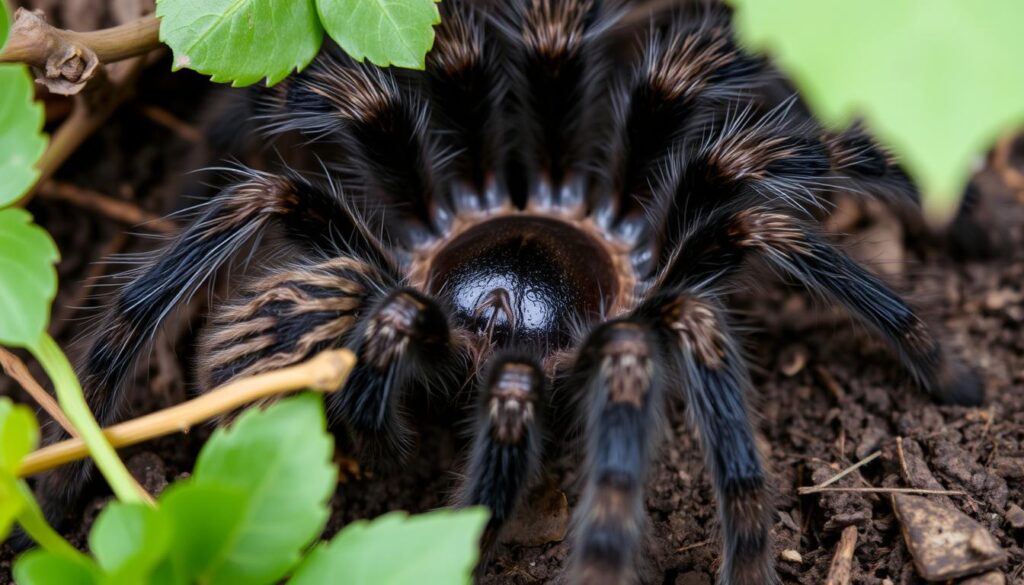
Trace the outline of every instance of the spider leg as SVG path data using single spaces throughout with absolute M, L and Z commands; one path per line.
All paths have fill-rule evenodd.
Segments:
M 703 275 L 703 284 L 708 284 L 734 272 L 749 253 L 758 256 L 814 293 L 839 303 L 861 321 L 882 335 L 897 352 L 902 362 L 922 387 L 940 401 L 955 404 L 976 405 L 984 399 L 984 388 L 978 375 L 954 356 L 933 336 L 928 327 L 903 300 L 884 283 L 819 235 L 811 226 L 787 213 L 763 207 L 753 208 L 714 215 L 701 227 L 692 231 L 690 236 L 701 245 L 688 246 L 685 239 L 661 283 L 662 287 L 695 284 L 694 275 Z
M 456 506 L 484 505 L 492 512 L 482 539 L 485 553 L 493 545 L 506 521 L 511 517 L 525 490 L 528 480 L 539 471 L 541 454 L 540 402 L 543 398 L 544 375 L 534 358 L 516 354 L 506 354 L 495 357 L 484 378 L 480 394 L 480 402 L 474 424 L 474 435 L 466 477 L 455 498 Z
M 636 311 L 637 316 L 655 327 L 673 350 L 671 354 L 684 393 L 690 419 L 702 444 L 707 465 L 712 477 L 721 519 L 724 553 L 718 582 L 723 585 L 769 585 L 779 583 L 773 564 L 770 528 L 773 521 L 773 507 L 745 396 L 751 385 L 743 359 L 717 301 L 709 295 L 685 292 L 660 295 L 648 301 Z
M 585 464 L 583 492 L 575 513 L 570 582 L 590 585 L 631 583 L 637 580 L 636 570 L 647 522 L 644 505 L 643 486 L 662 418 L 664 383 L 659 367 L 659 346 L 653 331 L 640 321 L 620 320 L 603 324 L 592 332 L 582 347 L 575 368 L 575 375 L 582 383 L 585 408 Z
M 330 247 L 342 242 L 353 252 L 385 264 L 385 256 L 373 238 L 365 235 L 365 228 L 353 217 L 332 192 L 323 190 L 296 175 L 249 172 L 248 179 L 228 188 L 201 207 L 200 215 L 151 262 L 132 275 L 134 279 L 119 291 L 108 310 L 79 370 L 87 400 L 101 426 L 109 426 L 124 418 L 130 400 L 126 394 L 131 375 L 155 332 L 174 309 L 184 303 L 241 250 L 274 224 L 283 227 L 292 240 L 306 244 L 309 248 Z M 86 462 L 79 462 L 54 470 L 39 481 L 49 517 L 54 518 L 76 500 L 88 481 L 92 467 Z M 58 434 L 54 440 L 66 439 L 66 434 Z
M 361 317 L 358 327 L 348 344 L 357 354 L 358 361 L 343 391 L 329 397 L 327 406 L 329 415 L 340 417 L 354 434 L 359 446 L 369 458 L 386 464 L 390 461 L 400 461 L 408 455 L 411 445 L 411 434 L 402 412 L 400 399 L 407 388 L 414 386 L 428 390 L 452 388 L 465 372 L 461 340 L 452 334 L 446 313 L 435 301 L 412 289 L 396 288 L 389 292 Z

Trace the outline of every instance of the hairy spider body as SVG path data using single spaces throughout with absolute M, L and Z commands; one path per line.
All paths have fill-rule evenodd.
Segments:
M 309 69 L 276 88 L 260 92 L 258 113 L 271 139 L 298 135 L 318 161 L 305 170 L 239 171 L 239 180 L 198 208 L 195 220 L 120 291 L 81 369 L 90 401 L 104 425 L 125 417 L 126 385 L 137 360 L 164 319 L 242 250 L 273 230 L 289 245 L 264 269 L 245 276 L 241 288 L 212 309 L 201 342 L 198 378 L 203 390 L 240 377 L 294 363 L 326 348 L 348 346 L 360 359 L 344 390 L 327 398 L 330 421 L 349 432 L 362 454 L 376 461 L 402 461 L 415 440 L 403 406 L 415 392 L 476 387 L 479 399 L 466 471 L 454 503 L 492 509 L 484 544 L 493 544 L 542 462 L 556 409 L 578 422 L 584 471 L 575 517 L 570 580 L 583 583 L 635 582 L 645 534 L 644 486 L 669 400 L 683 400 L 702 444 L 719 504 L 723 545 L 719 582 L 731 585 L 778 583 L 771 557 L 772 499 L 747 406 L 750 379 L 725 307 L 728 283 L 751 261 L 759 261 L 837 304 L 888 340 L 919 384 L 939 400 L 976 404 L 983 393 L 976 376 L 946 351 L 904 301 L 817 233 L 813 211 L 831 189 L 873 193 L 913 206 L 915 190 L 889 156 L 857 128 L 840 134 L 826 132 L 787 101 L 774 102 L 763 89 L 772 76 L 767 64 L 740 51 L 730 35 L 728 10 L 715 3 L 692 3 L 640 30 L 617 24 L 630 2 L 519 0 L 503 5 L 446 0 L 425 73 L 400 74 L 353 62 L 329 49 Z M 43 488 L 58 504 L 76 497 L 87 475 L 79 465 L 48 477 Z

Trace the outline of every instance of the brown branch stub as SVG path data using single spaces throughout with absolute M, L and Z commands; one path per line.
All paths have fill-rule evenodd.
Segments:
M 79 93 L 96 74 L 101 63 L 110 63 L 146 53 L 159 47 L 159 21 L 153 16 L 145 17 L 134 22 L 103 30 L 90 32 L 77 32 L 59 29 L 47 23 L 42 12 L 18 8 L 7 44 L 0 56 L 0 62 L 24 62 L 32 68 L 36 81 L 46 86 L 53 94 L 72 95 Z

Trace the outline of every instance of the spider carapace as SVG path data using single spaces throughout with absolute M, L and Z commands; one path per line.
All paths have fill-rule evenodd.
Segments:
M 237 171 L 231 184 L 197 208 L 195 219 L 120 289 L 80 369 L 90 402 L 103 425 L 124 419 L 135 365 L 168 315 L 232 263 L 233 288 L 211 307 L 197 348 L 197 389 L 210 389 L 226 381 L 299 362 L 326 348 L 348 346 L 360 359 L 345 388 L 326 399 L 330 419 L 367 461 L 399 462 L 413 450 L 415 435 L 407 407 L 420 392 L 477 393 L 470 440 L 453 505 L 486 505 L 492 512 L 483 545 L 493 547 L 556 439 L 574 441 L 581 468 L 567 574 L 572 583 L 630 583 L 639 579 L 646 522 L 644 487 L 670 400 L 685 404 L 715 488 L 722 536 L 720 584 L 759 585 L 778 583 L 772 556 L 770 488 L 747 407 L 751 379 L 725 306 L 749 264 L 761 264 L 835 303 L 886 340 L 921 388 L 945 402 L 978 403 L 983 395 L 978 376 L 953 356 L 904 301 L 820 234 L 817 220 L 834 191 L 881 197 L 907 209 L 916 205 L 915 189 L 895 161 L 858 127 L 834 133 L 819 126 L 784 89 L 768 63 L 741 50 L 732 37 L 729 10 L 716 2 L 685 2 L 661 15 L 636 18 L 640 3 L 556 0 L 446 1 L 424 72 L 403 72 L 355 62 L 329 47 L 304 71 L 274 88 L 256 90 L 240 101 L 241 140 L 271 143 L 290 162 Z M 58 509 L 77 497 L 88 475 L 84 465 L 65 467 L 44 480 L 41 489 Z

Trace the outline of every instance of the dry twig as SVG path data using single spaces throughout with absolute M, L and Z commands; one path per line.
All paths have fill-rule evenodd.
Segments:
M 356 360 L 352 351 L 342 349 L 326 351 L 301 364 L 231 382 L 190 401 L 105 429 L 104 434 L 114 448 L 127 446 L 176 432 L 186 432 L 194 425 L 266 397 L 308 388 L 325 392 L 334 392 L 343 386 Z M 43 448 L 27 456 L 18 471 L 18 476 L 25 477 L 88 456 L 88 450 L 80 439 L 70 439 Z
M 969 495 L 965 492 L 956 490 L 947 490 L 904 488 L 849 487 L 805 487 L 797 489 L 800 495 L 808 495 L 820 493 L 878 493 L 901 494 L 940 495 L 951 495 L 964 496 Z
M 163 234 L 173 234 L 178 232 L 177 225 L 172 221 L 141 209 L 135 204 L 113 198 L 98 192 L 82 188 L 73 184 L 52 180 L 38 186 L 39 195 L 43 198 L 67 202 L 84 209 L 92 211 L 125 225 L 134 226 Z
M 16 381 L 51 418 L 73 437 L 79 436 L 74 427 L 66 417 L 56 401 L 34 378 L 25 363 L 12 353 L 0 346 L 0 366 L 6 374 Z

